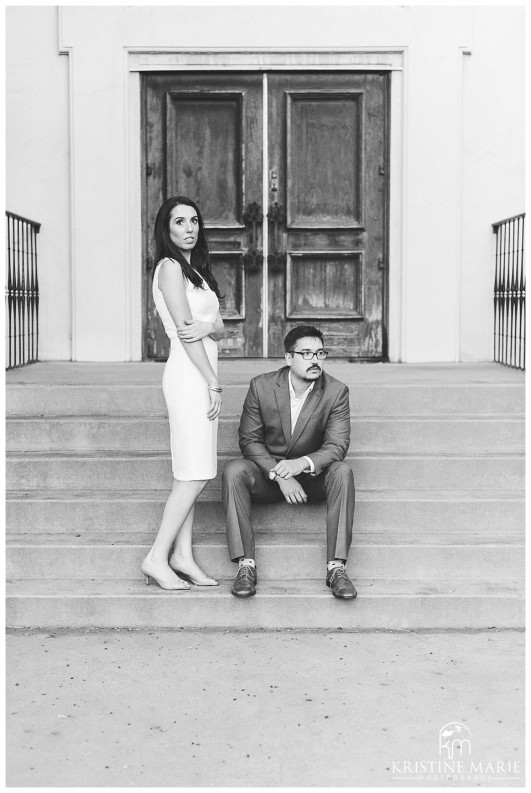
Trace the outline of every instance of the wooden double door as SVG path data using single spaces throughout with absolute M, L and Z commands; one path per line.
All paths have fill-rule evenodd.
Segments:
M 164 360 L 170 349 L 151 297 L 154 221 L 158 208 L 170 195 L 187 195 L 198 203 L 205 221 L 214 272 L 224 297 L 221 310 L 228 333 L 219 348 L 221 357 L 282 357 L 284 335 L 298 324 L 317 325 L 325 334 L 325 345 L 335 357 L 382 360 L 386 354 L 386 249 L 388 186 L 388 77 L 380 73 L 233 73 L 179 73 L 152 73 L 143 78 L 144 222 L 145 233 L 144 302 L 144 357 Z

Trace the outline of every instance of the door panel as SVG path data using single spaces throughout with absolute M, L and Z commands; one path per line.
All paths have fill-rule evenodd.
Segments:
M 286 153 L 287 189 L 287 224 L 289 228 L 342 228 L 360 225 L 361 217 L 359 152 L 361 151 L 361 125 L 362 111 L 361 105 L 362 94 L 339 94 L 333 96 L 307 91 L 301 94 L 286 92 L 287 110 L 287 149 Z
M 326 252 L 297 253 L 292 252 L 288 255 L 287 264 L 286 303 L 286 318 L 296 320 L 323 319 L 348 319 L 363 317 L 362 296 L 362 263 L 361 254 Z M 350 284 L 350 289 L 337 288 L 342 284 Z
M 269 356 L 280 356 L 283 352 L 282 340 L 288 330 L 298 324 L 314 324 L 324 332 L 326 348 L 336 357 L 382 359 L 383 353 L 384 246 L 386 233 L 386 78 L 379 74 L 306 74 L 270 74 L 269 83 L 269 166 L 276 179 L 271 182 L 271 205 L 286 207 L 285 222 L 270 225 L 270 249 L 286 251 L 282 265 L 269 272 Z
M 168 186 L 171 194 L 178 189 L 181 195 L 194 196 L 210 226 L 241 226 L 243 191 L 241 126 L 243 93 L 235 95 L 227 93 L 211 95 L 171 92 L 167 96 L 167 124 L 166 129 Z
M 145 193 L 146 263 L 145 273 L 146 343 L 145 358 L 165 359 L 169 352 L 169 344 L 153 304 L 151 293 L 151 276 L 156 263 L 153 259 L 152 242 L 155 216 L 161 204 L 171 195 L 185 195 L 196 201 L 202 212 L 212 260 L 212 268 L 223 296 L 221 311 L 227 330 L 226 338 L 220 343 L 220 354 L 225 357 L 236 356 L 260 357 L 262 353 L 262 263 L 259 256 L 251 256 L 253 246 L 261 246 L 260 229 L 245 221 L 245 209 L 249 202 L 260 200 L 262 175 L 262 75 L 163 73 L 144 77 L 146 189 Z
M 220 356 L 262 356 L 264 330 L 270 357 L 282 357 L 284 334 L 297 324 L 315 324 L 323 330 L 327 347 L 333 356 L 377 360 L 385 356 L 385 263 L 386 253 L 388 84 L 386 75 L 374 73 L 281 73 L 268 73 L 267 129 L 268 133 L 269 207 L 261 207 L 263 191 L 263 82 L 261 74 L 225 73 L 154 73 L 144 78 L 145 186 L 145 226 L 151 239 L 155 214 L 167 196 L 181 193 L 197 200 L 205 219 L 214 272 L 225 298 L 221 308 L 228 334 L 220 346 Z M 155 263 L 150 256 L 150 240 L 146 236 L 145 319 L 146 357 L 166 358 L 169 346 L 151 300 L 151 274 Z M 268 213 L 268 259 L 263 262 L 263 212 Z M 268 288 L 269 317 L 263 317 L 261 289 L 265 275 Z

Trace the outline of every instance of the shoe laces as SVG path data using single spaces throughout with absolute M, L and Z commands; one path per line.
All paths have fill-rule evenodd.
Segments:
M 242 565 L 238 571 L 238 578 L 246 578 L 251 581 L 254 577 L 254 568 L 250 565 Z
M 336 579 L 340 579 L 340 578 L 349 580 L 344 566 L 335 566 L 332 570 L 330 577 L 331 584 Z

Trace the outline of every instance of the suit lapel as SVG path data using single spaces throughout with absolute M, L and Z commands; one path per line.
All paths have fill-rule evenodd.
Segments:
M 322 375 L 315 384 L 313 389 L 308 396 L 305 401 L 297 421 L 292 435 L 288 442 L 287 454 L 291 449 L 301 435 L 312 414 L 317 406 L 323 394 L 322 379 Z M 286 383 L 288 390 L 288 408 L 289 406 L 289 385 Z
M 291 429 L 291 415 L 290 400 L 288 380 L 288 367 L 284 367 L 280 372 L 276 382 L 275 395 L 280 416 L 281 424 L 287 447 L 290 443 Z

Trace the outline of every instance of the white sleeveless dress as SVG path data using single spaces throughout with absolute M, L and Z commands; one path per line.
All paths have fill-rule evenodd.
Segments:
M 154 272 L 153 285 L 153 296 L 155 305 L 171 343 L 171 350 L 164 370 L 162 384 L 168 411 L 173 475 L 175 479 L 183 481 L 213 479 L 217 472 L 217 441 L 218 419 L 211 421 L 207 418 L 210 402 L 207 384 L 199 370 L 191 360 L 178 336 L 175 324 L 166 304 L 158 283 L 161 261 Z M 196 287 L 186 279 L 186 293 L 193 320 L 215 321 L 219 308 L 219 300 L 204 281 L 202 287 Z M 216 342 L 209 336 L 202 340 L 212 368 L 217 373 L 218 348 Z

